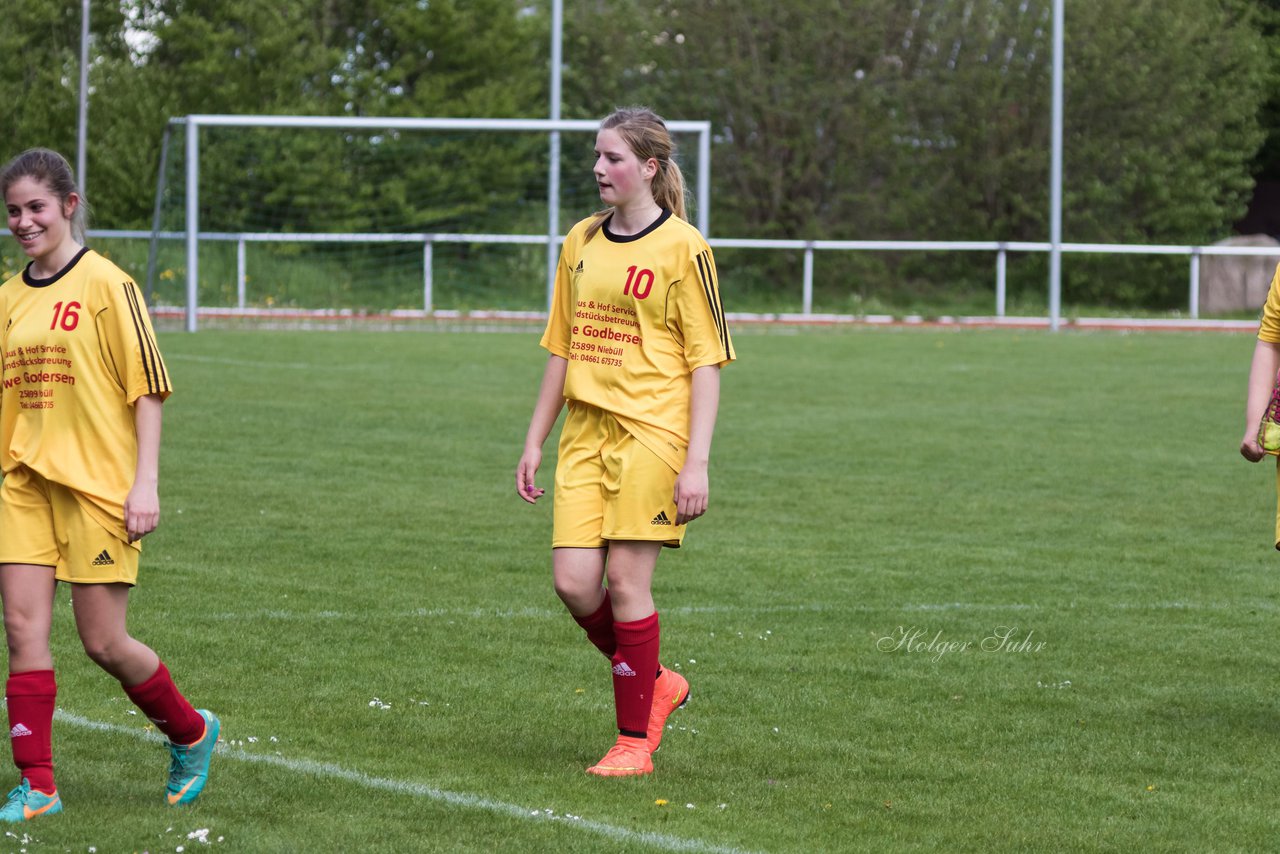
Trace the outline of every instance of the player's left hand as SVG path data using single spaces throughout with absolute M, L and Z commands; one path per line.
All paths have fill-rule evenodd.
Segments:
M 160 511 L 157 489 L 138 484 L 134 484 L 124 503 L 125 528 L 130 542 L 135 542 L 158 527 Z
M 683 525 L 703 515 L 708 510 L 709 482 L 706 466 L 686 465 L 676 477 L 674 496 L 677 512 L 676 525 Z

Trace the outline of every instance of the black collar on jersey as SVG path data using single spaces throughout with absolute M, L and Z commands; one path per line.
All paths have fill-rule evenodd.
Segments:
M 23 271 L 23 280 L 29 287 L 42 288 L 54 284 L 70 271 L 89 249 L 84 246 L 61 270 L 51 277 L 44 279 L 37 278 L 31 275 L 31 267 L 34 262 L 29 263 Z
M 635 241 L 654 231 L 671 217 L 671 210 L 663 209 L 657 219 L 643 230 L 633 235 L 616 235 L 608 228 L 613 216 L 612 213 L 604 223 L 602 230 L 607 239 L 616 243 L 623 243 Z

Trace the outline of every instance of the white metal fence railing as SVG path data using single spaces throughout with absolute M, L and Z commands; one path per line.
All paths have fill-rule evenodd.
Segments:
M 709 241 L 713 247 L 795 249 L 804 250 L 804 263 L 802 301 L 804 315 L 812 313 L 813 259 L 814 251 L 944 251 L 995 252 L 995 316 L 1005 317 L 1007 286 L 1007 256 L 1009 252 L 1048 253 L 1053 248 L 1050 242 L 914 241 L 763 240 L 718 238 Z M 1280 258 L 1280 247 L 1247 247 L 1168 245 L 1063 243 L 1059 247 L 1063 253 L 1105 254 L 1188 255 L 1190 260 L 1188 308 L 1190 318 L 1199 319 L 1199 259 L 1203 255 L 1268 256 Z
M 815 254 L 819 252 L 876 251 L 989 252 L 995 256 L 995 317 L 1006 316 L 1007 253 L 1047 253 L 1052 249 L 1049 242 L 942 241 L 866 241 L 710 238 L 711 247 L 803 251 L 803 266 L 800 278 L 802 315 L 812 315 Z M 444 243 L 549 245 L 552 239 L 548 235 L 395 233 L 342 234 L 201 232 L 198 241 L 233 242 L 237 245 L 236 289 L 238 309 L 247 308 L 246 283 L 248 279 L 245 245 L 251 243 L 385 243 L 418 244 L 422 245 L 423 311 L 430 314 L 435 308 L 433 297 L 433 244 Z M 1200 257 L 1207 256 L 1280 257 L 1280 247 L 1269 247 L 1064 243 L 1060 247 L 1064 253 L 1097 254 L 1186 255 L 1189 259 L 1188 317 L 1199 319 Z M 186 232 L 153 232 L 149 230 L 90 230 L 89 236 L 107 238 L 186 241 Z

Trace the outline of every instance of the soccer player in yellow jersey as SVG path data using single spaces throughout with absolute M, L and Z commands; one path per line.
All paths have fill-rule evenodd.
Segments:
M 589 773 L 602 776 L 629 776 L 653 773 L 652 753 L 658 748 L 668 715 L 688 698 L 690 688 L 682 675 L 659 667 L 659 624 L 650 586 L 662 546 L 679 547 L 689 522 L 704 514 L 708 505 L 708 463 L 719 398 L 721 367 L 734 359 L 712 254 L 704 238 L 685 220 L 684 182 L 674 156 L 674 143 L 662 119 L 646 108 L 620 109 L 603 120 L 597 135 L 594 172 L 605 209 L 575 225 L 563 243 L 549 320 L 540 344 L 550 352 L 514 482 L 519 496 L 532 504 L 545 492 L 534 484 L 544 443 L 567 400 L 568 412 L 560 440 L 554 490 L 553 571 L 555 590 L 593 644 L 611 660 L 619 739 Z
M 1272 393 L 1277 384 L 1277 374 L 1280 369 L 1280 267 L 1278 267 L 1270 287 L 1258 333 L 1248 381 L 1246 408 L 1246 425 L 1239 452 L 1249 461 L 1258 462 L 1266 455 L 1258 440 L 1258 435 L 1260 423 L 1269 405 Z M 1276 548 L 1280 551 L 1280 459 L 1278 459 L 1277 478 L 1278 505 L 1275 541 Z
M 9 674 L 5 687 L 12 751 L 21 779 L 0 808 L 0 821 L 21 822 L 63 810 L 53 775 L 51 727 L 57 689 L 49 643 L 56 582 L 71 583 L 73 613 L 83 647 L 92 660 L 121 682 L 126 694 L 170 740 L 171 763 L 165 797 L 170 805 L 191 803 L 202 791 L 221 724 L 211 712 L 194 709 L 179 691 L 156 652 L 127 634 L 126 613 L 130 588 L 136 583 L 140 539 L 157 527 L 159 516 L 157 485 L 162 403 L 172 389 L 140 291 L 127 274 L 82 244 L 87 205 L 63 156 L 46 149 L 32 149 L 17 156 L 0 173 L 9 229 L 31 261 L 23 271 L 0 286 L 3 369 L 0 379 L 0 595 L 9 654 Z

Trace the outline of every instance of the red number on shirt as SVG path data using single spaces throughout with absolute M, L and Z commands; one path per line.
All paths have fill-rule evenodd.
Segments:
M 631 295 L 638 299 L 645 299 L 651 291 L 654 281 L 654 273 L 647 269 L 636 270 L 638 268 L 634 265 L 628 268 L 628 278 L 623 291 L 624 295 Z M 632 289 L 634 282 L 634 292 Z
M 57 328 L 60 320 L 60 326 L 66 331 L 73 331 L 78 324 L 79 316 L 76 310 L 81 308 L 81 304 L 75 300 L 65 304 L 65 310 L 62 302 L 57 303 L 54 308 L 54 316 L 50 327 L 51 331 Z M 58 317 L 61 312 L 61 318 Z

